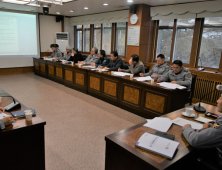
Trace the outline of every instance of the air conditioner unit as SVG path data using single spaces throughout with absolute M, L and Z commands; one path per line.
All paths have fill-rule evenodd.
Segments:
M 69 33 L 67 32 L 57 32 L 56 35 L 56 44 L 60 45 L 59 46 L 60 51 L 63 52 L 66 50 L 66 46 L 70 45 L 69 44 Z

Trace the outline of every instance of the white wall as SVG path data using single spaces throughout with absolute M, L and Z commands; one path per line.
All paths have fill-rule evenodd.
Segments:
M 65 17 L 64 22 L 64 32 L 69 32 L 69 45 L 72 47 L 74 47 L 74 26 L 71 26 L 70 23 L 70 18 Z
M 56 32 L 61 32 L 61 22 L 56 22 L 56 16 L 39 15 L 40 31 L 40 40 L 41 52 L 48 52 L 46 51 L 52 52 L 51 47 L 50 49 L 50 44 L 56 43 Z

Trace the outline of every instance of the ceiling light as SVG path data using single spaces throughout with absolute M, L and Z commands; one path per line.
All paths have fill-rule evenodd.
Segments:
M 70 10 L 70 12 L 75 12 L 72 10 Z
M 84 7 L 84 9 L 88 9 L 88 7 Z
M 56 12 L 56 14 L 60 14 L 60 12 Z
M 31 1 L 24 1 L 10 0 L 3 0 L 2 2 L 12 3 L 21 4 L 26 4 L 30 2 Z
M 102 5 L 106 6 L 109 4 L 105 3 Z
M 133 2 L 133 0 L 127 0 L 127 2 Z
M 40 7 L 40 4 L 27 4 L 27 5 L 36 7 Z

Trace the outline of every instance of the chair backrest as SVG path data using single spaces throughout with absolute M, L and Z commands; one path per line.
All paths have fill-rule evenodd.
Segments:
M 192 100 L 194 94 L 195 86 L 197 75 L 192 73 L 192 78 L 191 91 L 191 96 L 190 96 Z

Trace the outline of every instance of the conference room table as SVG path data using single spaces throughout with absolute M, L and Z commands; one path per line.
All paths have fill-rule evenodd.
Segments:
M 45 170 L 45 144 L 44 127 L 46 124 L 46 122 L 38 116 L 38 112 L 37 115 L 33 117 L 31 122 L 27 122 L 25 118 L 21 118 L 17 119 L 15 123 L 12 123 L 12 125 L 6 126 L 4 130 L 0 130 L 0 170 L 16 170 L 14 169 L 22 170 Z M 0 103 L 0 107 L 3 107 L 13 102 L 12 98 L 8 97 L 2 97 Z M 13 110 L 9 112 L 4 112 L 10 115 L 11 112 L 21 110 L 27 109 L 27 107 L 21 103 L 21 108 Z M 1 88 L 0 89 L 0 96 L 11 96 Z M 14 100 L 19 102 L 16 99 Z
M 60 62 L 56 62 L 55 60 L 45 60 L 37 58 L 33 58 L 34 70 L 35 74 L 62 84 L 66 86 L 101 99 L 114 105 L 122 108 L 140 116 L 147 118 L 164 115 L 166 114 L 184 107 L 186 100 L 186 89 L 181 90 L 177 89 L 170 89 L 162 87 L 156 83 L 151 84 L 150 82 L 141 82 L 134 79 L 132 80 L 127 76 L 119 76 L 111 75 L 111 71 L 104 72 L 94 71 L 90 68 L 86 67 L 83 64 L 81 67 L 75 64 L 64 64 Z
M 173 166 L 180 163 L 180 161 L 195 152 L 195 149 L 191 147 L 184 137 L 182 133 L 182 127 L 178 126 L 179 125 L 172 124 L 170 128 L 167 132 L 167 134 L 171 134 L 175 136 L 175 141 L 179 142 L 179 146 L 175 153 L 173 158 L 169 159 L 160 155 L 135 147 L 135 144 L 139 139 L 145 132 L 152 133 L 156 133 L 157 131 L 153 129 L 143 126 L 146 122 L 139 124 L 109 135 L 105 136 L 106 146 L 106 154 L 105 169 L 108 170 L 140 170 L 147 169 L 151 170 L 174 169 Z M 182 112 L 185 112 L 185 108 L 167 114 L 162 116 L 168 118 L 172 120 L 178 117 L 199 123 L 201 123 L 193 120 L 194 118 L 189 118 L 182 115 Z M 222 114 L 217 112 L 217 108 L 218 107 L 203 103 L 201 105 L 206 108 L 207 111 L 221 115 Z M 211 118 L 206 117 L 204 113 L 196 112 L 195 110 L 195 118 L 199 118 L 199 116 L 214 120 L 216 120 Z M 179 166 L 183 169 L 183 164 Z M 194 167 L 190 163 L 190 168 Z

